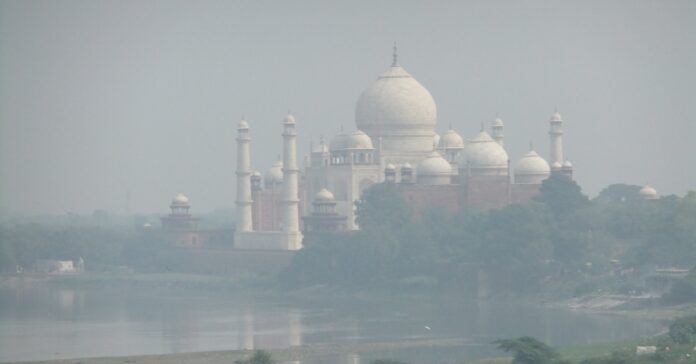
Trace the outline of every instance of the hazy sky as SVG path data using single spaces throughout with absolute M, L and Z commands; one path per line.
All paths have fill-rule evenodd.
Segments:
M 165 212 L 173 195 L 182 191 L 191 198 L 194 214 L 234 206 L 236 122 L 245 114 L 252 127 L 252 165 L 264 172 L 281 152 L 281 121 L 289 108 L 297 118 L 301 159 L 311 138 L 334 135 L 341 126 L 354 130 L 354 108 L 359 94 L 391 63 L 392 41 L 398 41 L 400 63 L 431 92 L 438 106 L 438 132 L 444 132 L 450 123 L 466 138 L 474 137 L 482 121 L 490 122 L 498 112 L 505 122 L 506 147 L 513 161 L 524 155 L 531 140 L 542 155 L 548 157 L 548 119 L 556 104 L 565 121 L 565 150 L 583 190 L 593 196 L 610 183 L 652 184 L 661 194 L 682 194 L 696 187 L 696 95 L 696 2 L 692 1 L 451 1 L 347 1 L 0 1 L 0 213 L 89 213 L 98 208 L 123 213 L 130 194 L 130 212 Z

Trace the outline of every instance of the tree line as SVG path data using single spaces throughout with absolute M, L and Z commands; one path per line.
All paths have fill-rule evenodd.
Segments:
M 397 185 L 387 182 L 374 185 L 365 191 L 362 198 L 356 205 L 357 222 L 361 230 L 348 233 L 310 234 L 305 239 L 305 247 L 298 255 L 284 277 L 288 284 L 299 285 L 334 284 L 365 287 L 472 287 L 483 283 L 496 291 L 533 293 L 552 289 L 568 295 L 576 295 L 599 289 L 628 292 L 640 289 L 633 279 L 656 267 L 692 267 L 696 258 L 696 193 L 691 191 L 685 197 L 668 196 L 655 200 L 644 200 L 639 194 L 640 187 L 622 184 L 610 185 L 592 200 L 583 194 L 577 183 L 566 177 L 553 175 L 542 183 L 539 196 L 529 202 L 510 205 L 503 209 L 482 211 L 467 207 L 453 215 L 437 209 L 416 215 L 402 198 Z

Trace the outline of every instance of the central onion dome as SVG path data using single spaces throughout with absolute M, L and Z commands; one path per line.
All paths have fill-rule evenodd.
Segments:
M 357 102 L 355 114 L 356 126 L 374 139 L 382 141 L 381 151 L 388 160 L 398 163 L 408 161 L 415 162 L 426 156 L 432 151 L 437 117 L 437 110 L 435 102 L 430 92 L 415 79 L 401 66 L 397 62 L 395 52 L 393 65 L 379 76 L 367 89 L 363 91 Z
M 539 184 L 550 175 L 550 167 L 547 161 L 542 158 L 536 151 L 531 150 L 517 162 L 514 167 L 515 177 L 515 183 L 526 184 Z
M 468 142 L 463 151 L 459 156 L 457 162 L 460 170 L 465 170 L 469 167 L 472 175 L 507 175 L 507 165 L 509 158 L 507 153 L 503 147 L 499 144 L 485 131 L 481 131 L 476 137 Z M 460 171 L 460 175 L 464 174 Z

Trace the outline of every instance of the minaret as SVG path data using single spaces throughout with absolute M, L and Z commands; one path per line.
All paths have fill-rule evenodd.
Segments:
M 496 117 L 492 124 L 492 136 L 495 141 L 500 145 L 504 147 L 504 131 L 503 133 L 504 125 L 502 120 L 500 117 Z
M 286 235 L 287 241 L 287 249 L 292 250 L 296 250 L 301 249 L 302 235 L 299 229 L 299 210 L 298 206 L 299 202 L 298 193 L 298 176 L 299 170 L 297 166 L 296 149 L 296 133 L 295 128 L 296 122 L 294 117 L 289 113 L 285 118 L 283 123 L 284 127 L 283 137 L 284 143 L 284 150 L 283 157 L 284 161 L 283 168 L 284 209 L 283 216 L 283 231 Z
M 237 178 L 237 187 L 236 206 L 237 221 L 236 232 L 248 232 L 252 231 L 252 209 L 251 186 L 250 153 L 249 144 L 250 146 L 249 127 L 248 122 L 243 119 L 239 123 L 237 140 L 237 168 L 236 172 Z
M 563 133 L 562 126 L 563 121 L 561 115 L 557 110 L 552 115 L 550 119 L 550 128 L 549 132 L 550 138 L 550 157 L 549 162 L 553 170 L 555 166 L 562 166 L 564 162 L 563 150 L 562 137 Z

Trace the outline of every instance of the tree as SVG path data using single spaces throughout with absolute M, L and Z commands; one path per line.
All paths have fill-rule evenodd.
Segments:
M 552 348 L 544 343 L 532 337 L 525 336 L 514 339 L 500 339 L 493 342 L 500 350 L 513 353 L 513 364 L 546 364 L 555 363 L 559 356 L 557 352 Z
M 252 356 L 248 359 L 235 361 L 234 364 L 276 364 L 272 359 L 271 354 L 263 350 L 256 350 Z
M 676 320 L 670 325 L 669 330 L 669 335 L 672 340 L 677 343 L 682 344 L 692 344 L 696 343 L 696 316 L 687 316 Z
M 393 183 L 380 183 L 371 186 L 363 192 L 361 199 L 356 204 L 356 221 L 362 231 L 397 231 L 408 224 L 412 221 L 412 215 L 410 209 L 403 199 L 397 185 Z
M 640 200 L 643 198 L 638 194 L 642 186 L 618 183 L 610 185 L 602 190 L 594 200 L 603 203 L 620 203 Z
M 541 202 L 545 203 L 552 211 L 555 215 L 561 218 L 565 218 L 577 210 L 588 205 L 589 201 L 588 197 L 582 194 L 580 186 L 574 181 L 566 176 L 558 174 L 552 174 L 550 177 L 543 181 L 540 190 L 540 194 L 536 199 Z

